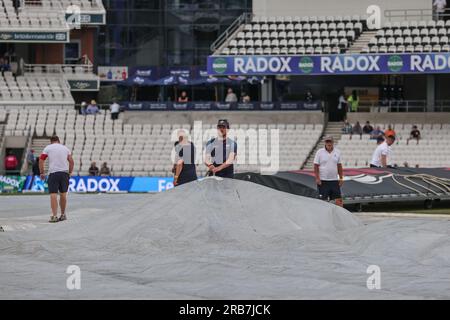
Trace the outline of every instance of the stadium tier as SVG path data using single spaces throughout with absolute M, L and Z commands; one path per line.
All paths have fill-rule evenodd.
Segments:
M 81 175 L 88 175 L 89 167 L 93 161 L 100 163 L 107 162 L 111 167 L 113 175 L 124 176 L 172 176 L 172 152 L 174 143 L 177 137 L 177 131 L 183 129 L 189 132 L 193 129 L 193 123 L 177 124 L 135 124 L 125 123 L 120 119 L 112 121 L 109 112 L 97 115 L 79 115 L 75 110 L 59 107 L 43 108 L 0 109 L 0 124 L 2 119 L 7 121 L 5 128 L 5 136 L 23 136 L 28 134 L 30 128 L 34 139 L 31 147 L 39 154 L 48 142 L 48 137 L 56 133 L 73 152 L 75 161 L 75 172 Z M 319 124 L 258 123 L 258 124 L 241 124 L 233 126 L 230 135 L 234 136 L 237 130 L 250 130 L 258 134 L 260 130 L 278 129 L 280 143 L 277 151 L 269 142 L 268 147 L 268 156 L 272 153 L 279 155 L 279 165 L 281 170 L 298 170 L 317 142 L 322 133 L 323 126 Z M 240 147 L 242 164 L 238 158 L 236 172 L 259 171 L 262 163 L 250 163 L 250 153 L 257 153 L 259 144 L 251 144 L 248 139 L 244 142 L 238 140 Z M 215 124 L 204 124 L 202 128 L 205 133 L 202 140 L 203 146 L 210 139 L 216 135 Z M 198 164 L 198 173 L 206 174 L 206 167 L 202 164 Z
M 449 36 L 450 32 L 450 21 L 437 21 L 433 20 L 392 22 L 386 22 L 384 27 L 379 30 L 369 30 L 363 17 L 357 16 L 315 17 L 254 17 L 247 23 L 243 23 L 225 42 L 214 54 L 219 55 L 299 55 L 355 53 L 401 53 L 424 52 L 450 52 Z
M 396 141 L 392 148 L 393 151 L 390 160 L 390 165 L 397 165 L 401 167 L 407 166 L 412 167 L 447 167 L 450 157 L 450 151 L 446 147 L 450 139 L 450 124 L 429 124 L 417 125 L 422 137 L 418 144 L 416 140 L 407 141 L 410 137 L 410 133 L 414 124 L 396 124 L 392 126 L 396 132 Z M 341 151 L 343 155 L 343 162 L 345 167 L 354 168 L 358 168 L 369 167 L 372 154 L 376 146 L 376 140 L 372 139 L 367 135 L 360 136 L 356 135 L 351 136 L 347 134 L 343 135 L 337 146 Z M 388 124 L 378 124 L 375 127 L 379 126 L 382 130 L 388 129 Z
M 61 6 L 51 1 L 24 1 L 24 7 L 15 7 L 12 0 L 2 0 L 0 3 L 0 29 L 5 30 L 25 30 L 29 31 L 38 30 L 45 30 L 68 31 L 69 29 Z
M 317 54 L 344 53 L 366 29 L 364 19 L 359 16 L 333 17 L 316 17 L 255 17 L 248 23 L 241 25 L 237 31 L 216 54 L 229 55 L 260 55 Z
M 367 46 L 363 48 L 362 53 L 386 53 L 441 52 L 450 52 L 449 38 L 450 32 L 450 20 L 446 21 L 441 20 L 439 21 L 429 20 L 431 21 L 421 21 L 387 22 L 383 29 L 378 30 L 375 36 L 369 42 Z
M 0 96 L 1 100 L 0 105 L 15 103 L 25 103 L 27 104 L 36 103 L 40 104 L 45 103 L 75 105 L 70 91 L 70 87 L 65 79 L 57 75 L 52 75 L 37 73 L 14 77 L 12 73 L 6 72 L 2 75 L 0 75 Z

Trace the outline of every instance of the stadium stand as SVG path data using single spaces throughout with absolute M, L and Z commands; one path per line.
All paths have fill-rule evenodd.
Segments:
M 424 124 L 418 125 L 422 138 L 417 145 L 415 140 L 407 143 L 413 124 L 393 124 L 395 130 L 397 139 L 395 143 L 392 147 L 392 155 L 391 164 L 403 167 L 406 163 L 410 167 L 446 167 L 450 158 L 450 151 L 447 147 L 450 136 L 450 124 Z M 369 167 L 372 154 L 376 147 L 376 140 L 370 140 L 369 135 L 357 136 L 353 135 L 352 140 L 349 135 L 343 135 L 337 146 L 341 151 L 343 155 L 344 166 L 352 168 Z M 380 126 L 383 130 L 387 129 L 388 124 L 375 124 L 375 127 Z
M 6 72 L 2 75 L 0 75 L 0 105 L 4 104 L 21 103 L 33 104 L 36 103 L 41 104 L 45 103 L 54 104 L 63 104 L 74 105 L 74 101 L 70 92 L 70 87 L 66 80 L 62 77 L 57 75 L 43 74 L 38 72 L 30 74 L 26 72 L 24 76 L 15 76 L 10 72 Z
M 450 32 L 450 21 L 436 21 L 432 20 L 393 22 L 386 22 L 382 29 L 374 31 L 368 30 L 364 17 L 357 16 L 297 17 L 253 17 L 250 22 L 244 23 L 215 51 L 214 55 L 299 55 L 357 53 L 402 53 L 425 52 L 450 52 L 449 36 Z M 353 50 L 352 46 L 357 43 L 360 38 L 362 46 L 356 46 L 357 50 Z
M 383 28 L 377 31 L 376 35 L 370 40 L 367 47 L 363 48 L 362 53 L 391 53 L 434 52 L 450 52 L 449 38 L 450 32 L 450 21 L 437 21 L 431 20 L 429 21 L 417 21 L 387 22 Z
M 32 147 L 38 155 L 48 143 L 48 137 L 56 133 L 68 147 L 73 150 L 75 163 L 75 173 L 82 175 L 88 175 L 88 170 L 92 161 L 99 163 L 107 162 L 111 169 L 113 175 L 122 176 L 170 176 L 172 167 L 171 155 L 177 131 L 183 129 L 191 131 L 193 123 L 177 124 L 136 124 L 126 123 L 121 119 L 112 122 L 109 111 L 96 115 L 81 115 L 74 111 L 60 106 L 46 107 L 42 106 L 17 108 L 0 107 L 0 119 L 7 120 L 5 131 L 5 136 L 27 136 L 29 128 L 34 137 Z M 251 125 L 245 124 L 235 125 L 232 129 L 251 130 L 256 133 L 261 129 L 278 129 L 280 133 L 280 143 L 279 150 L 281 170 L 297 170 L 314 147 L 322 133 L 323 128 L 321 124 L 313 124 L 260 123 Z M 258 171 L 261 163 L 249 164 L 250 154 L 257 150 L 258 145 L 238 142 L 240 151 L 236 168 L 236 172 Z M 216 134 L 215 124 L 204 124 L 203 130 L 210 130 L 203 137 L 203 145 Z M 199 174 L 206 174 L 206 169 L 203 165 L 198 165 Z M 246 164 L 240 163 L 239 158 L 246 160 Z M 268 144 L 268 155 L 273 151 Z M 230 135 L 235 133 L 231 130 Z
M 63 11 L 61 6 L 53 1 L 24 1 L 24 7 L 15 7 L 12 0 L 0 0 L 0 29 L 11 31 L 17 30 L 38 31 L 44 30 L 61 31 L 68 31 L 69 29 L 64 16 Z
M 366 29 L 364 18 L 356 15 L 341 17 L 342 16 L 330 17 L 318 16 L 304 17 L 253 17 L 249 23 L 242 24 L 238 30 L 226 42 L 215 54 L 230 55 L 280 55 L 295 54 L 299 55 L 304 54 L 334 54 L 344 53 Z

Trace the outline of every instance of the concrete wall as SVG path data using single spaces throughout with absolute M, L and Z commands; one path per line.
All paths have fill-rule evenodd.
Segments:
M 268 124 L 277 123 L 300 124 L 304 123 L 321 124 L 324 122 L 324 114 L 321 112 L 306 112 L 294 111 L 272 112 L 270 111 L 258 112 L 233 111 L 225 112 L 160 112 L 127 111 L 122 114 L 125 123 L 135 124 L 139 123 L 143 124 L 147 123 L 152 124 L 193 124 L 194 121 L 201 121 L 207 124 L 215 124 L 220 119 L 228 119 L 231 125 L 236 124 Z
M 328 1 L 293 0 L 281 0 L 277 1 L 271 0 L 253 0 L 253 11 L 256 15 L 267 16 L 315 16 L 328 15 L 332 16 L 341 15 L 364 15 L 369 5 L 378 5 L 383 13 L 384 10 L 403 9 L 432 9 L 432 0 L 398 0 L 394 1 L 390 0 L 350 0 Z
M 5 137 L 5 148 L 25 148 L 26 146 L 27 141 L 28 137 L 16 136 Z
M 362 123 L 369 121 L 372 123 L 388 124 L 389 123 L 395 124 L 397 123 L 408 124 L 431 123 L 431 124 L 438 123 L 450 123 L 450 113 L 348 113 L 348 119 L 350 123 L 354 123 L 358 121 Z

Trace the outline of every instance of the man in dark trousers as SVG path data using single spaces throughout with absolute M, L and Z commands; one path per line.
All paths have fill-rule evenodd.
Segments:
M 175 146 L 175 161 L 174 184 L 175 187 L 197 180 L 197 177 L 195 161 L 195 148 L 194 143 L 190 142 L 184 130 L 180 130 L 178 133 L 179 138 L 178 142 Z
M 218 137 L 214 138 L 207 143 L 206 148 L 205 163 L 208 168 L 208 174 L 209 176 L 213 175 L 226 178 L 234 178 L 234 163 L 237 153 L 237 143 L 227 136 L 230 128 L 229 121 L 225 120 L 219 120 L 217 127 Z
M 68 148 L 60 143 L 60 139 L 56 136 L 52 136 L 50 140 L 51 144 L 46 147 L 41 154 L 39 163 L 40 173 L 40 177 L 43 182 L 45 179 L 45 169 L 44 165 L 47 158 L 49 159 L 49 165 L 48 188 L 51 199 L 51 203 L 52 215 L 49 222 L 53 223 L 66 220 L 66 216 L 65 212 L 67 203 L 67 194 L 69 186 L 69 180 L 74 168 L 74 163 L 71 152 Z M 60 195 L 59 204 L 61 211 L 61 215 L 59 220 L 57 216 L 58 206 L 58 192 Z
M 329 136 L 325 138 L 325 147 L 318 150 L 314 159 L 314 172 L 320 199 L 327 201 L 335 201 L 335 204 L 342 207 L 343 205 L 341 190 L 344 181 L 343 172 L 343 167 L 341 163 L 341 154 L 339 150 L 334 147 L 334 141 L 333 137 Z

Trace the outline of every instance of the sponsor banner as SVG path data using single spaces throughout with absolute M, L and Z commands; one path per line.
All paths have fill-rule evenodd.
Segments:
M 284 111 L 295 111 L 297 110 L 322 111 L 322 105 L 321 101 L 313 101 L 311 102 L 261 102 L 239 103 L 206 102 L 171 103 L 149 102 L 125 102 L 123 103 L 125 110 L 140 111 Z
M 344 169 L 345 184 L 343 184 L 342 191 L 345 200 L 359 203 L 370 202 L 374 200 L 378 202 L 393 202 L 412 201 L 411 194 L 416 194 L 416 200 L 426 198 L 424 199 L 447 197 L 437 185 L 432 185 L 426 181 L 418 178 L 413 181 L 406 179 L 407 176 L 414 176 L 422 175 L 433 176 L 440 179 L 450 179 L 450 168 L 405 168 L 399 167 L 394 169 L 384 168 L 370 168 Z M 317 198 L 318 196 L 314 172 L 311 170 L 301 170 L 303 171 L 280 172 L 273 175 L 263 175 L 255 173 L 241 173 L 235 175 L 235 179 L 239 179 L 253 182 L 285 192 L 308 197 Z M 407 195 L 405 198 L 399 195 Z
M 98 69 L 98 73 L 100 80 L 100 81 L 107 82 L 117 82 L 126 80 L 128 77 L 128 67 L 126 66 L 99 66 Z
M 69 41 L 69 32 L 10 32 L 0 31 L 0 42 L 25 42 L 54 43 L 65 43 Z
M 98 91 L 99 89 L 99 81 L 93 80 L 68 80 L 71 90 L 72 91 Z
M 83 25 L 101 25 L 105 24 L 105 14 L 99 14 L 81 13 L 79 18 L 80 20 L 80 24 Z M 70 20 L 73 19 L 73 13 L 66 13 L 65 16 L 66 21 L 69 22 L 74 23 Z
M 165 177 L 103 177 L 81 176 L 70 177 L 69 186 L 69 192 L 150 192 L 161 192 L 173 188 L 173 178 Z M 20 177 L 22 180 L 22 188 L 17 189 L 19 193 L 23 190 L 37 192 L 48 192 L 47 182 L 42 180 L 37 176 L 35 177 L 29 176 L 27 177 Z
M 209 75 L 216 76 L 238 75 L 242 76 L 259 75 L 345 75 L 372 74 L 393 74 L 436 73 L 450 73 L 450 53 L 432 53 L 428 54 L 382 54 L 334 55 L 312 56 L 209 56 L 207 68 Z
M 27 177 L 19 176 L 0 176 L 0 193 L 17 192 L 22 192 L 23 189 L 26 181 Z

